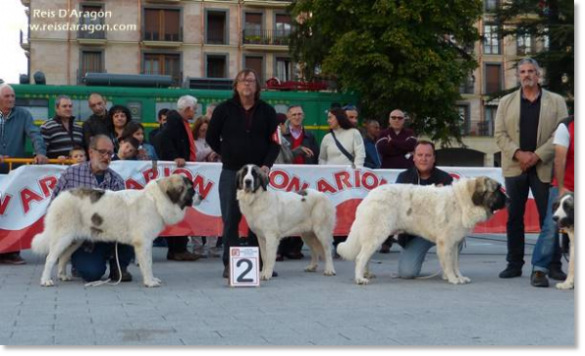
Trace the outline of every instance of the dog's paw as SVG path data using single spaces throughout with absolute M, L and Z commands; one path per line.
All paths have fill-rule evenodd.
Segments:
M 466 282 L 459 278 L 454 276 L 455 277 L 448 277 L 447 280 L 449 283 L 457 285 L 460 284 L 465 284 Z
M 371 272 L 372 271 L 367 271 L 364 275 L 365 278 L 371 279 L 376 278 L 376 275 Z
M 317 265 L 310 265 L 306 267 L 305 267 L 304 271 L 307 272 L 316 272 L 317 269 Z
M 158 287 L 161 285 L 161 280 L 157 278 L 153 277 L 151 280 L 145 281 L 144 280 L 144 285 L 147 287 L 151 288 Z
M 40 285 L 46 287 L 50 287 L 54 286 L 54 283 L 52 279 L 43 280 L 41 279 Z
M 369 284 L 369 279 L 361 277 L 357 277 L 355 280 L 356 284 L 361 285 L 365 285 Z
M 336 274 L 335 270 L 325 270 L 324 273 L 325 276 L 332 276 L 336 275 Z
M 462 284 L 466 284 L 471 282 L 471 279 L 467 277 L 459 275 L 458 277 L 457 277 L 461 285 Z
M 567 290 L 574 289 L 574 283 L 572 282 L 562 282 L 564 283 L 560 283 L 556 284 L 556 288 L 560 290 Z
M 61 274 L 63 275 L 59 275 L 58 277 L 60 281 L 71 281 L 72 279 L 72 277 L 66 274 Z
M 262 272 L 261 275 L 261 280 L 266 281 L 270 280 L 272 277 L 272 272 L 268 273 Z

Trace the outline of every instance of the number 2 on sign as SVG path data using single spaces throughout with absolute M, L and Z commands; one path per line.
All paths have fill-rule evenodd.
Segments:
M 242 263 L 247 265 L 246 269 L 237 276 L 237 282 L 242 283 L 253 283 L 255 279 L 251 278 L 243 278 L 252 270 L 253 266 L 253 262 L 248 259 L 240 259 L 236 264 L 237 268 L 241 267 Z
M 230 269 L 229 284 L 233 287 L 248 287 L 252 286 L 259 287 L 259 251 L 258 247 L 230 247 Z

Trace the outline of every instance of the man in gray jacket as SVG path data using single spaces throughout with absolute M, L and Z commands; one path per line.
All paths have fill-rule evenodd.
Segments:
M 0 174 L 7 173 L 9 166 L 3 162 L 7 158 L 25 158 L 25 136 L 28 136 L 34 147 L 35 154 L 34 161 L 37 164 L 43 164 L 48 162 L 46 155 L 46 149 L 38 127 L 34 125 L 33 117 L 26 109 L 15 107 L 15 93 L 12 87 L 6 84 L 0 85 Z M 24 264 L 25 262 L 20 256 L 20 251 L 6 253 L 0 253 L 0 264 Z
M 551 182 L 554 151 L 553 144 L 553 135 L 559 123 L 569 115 L 565 101 L 560 95 L 542 89 L 539 84 L 540 68 L 537 62 L 530 58 L 524 58 L 517 64 L 517 75 L 521 85 L 520 89 L 502 98 L 498 106 L 495 123 L 495 135 L 496 142 L 502 153 L 502 170 L 505 180 L 506 191 L 510 198 L 508 209 L 507 234 L 508 249 L 506 269 L 499 274 L 500 278 L 512 278 L 521 276 L 524 259 L 525 232 L 524 219 L 525 207 L 530 189 L 538 208 L 540 227 L 546 215 L 550 182 Z M 549 278 L 564 280 L 566 276 L 560 269 L 560 254 L 558 254 L 549 267 Z M 532 274 L 531 281 L 532 285 L 544 283 L 545 276 Z

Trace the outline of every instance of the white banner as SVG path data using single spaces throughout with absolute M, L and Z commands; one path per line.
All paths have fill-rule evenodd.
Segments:
M 347 234 L 355 215 L 355 209 L 361 200 L 373 189 L 380 185 L 394 182 L 401 170 L 388 170 L 352 169 L 346 166 L 275 165 L 270 174 L 271 189 L 283 191 L 295 191 L 305 188 L 313 188 L 326 193 L 337 207 L 337 225 L 335 231 L 338 235 Z M 0 178 L 0 251 L 5 250 L 16 243 L 17 238 L 13 235 L 9 243 L 2 240 L 17 232 L 28 239 L 32 238 L 31 234 L 42 228 L 41 222 L 50 201 L 51 194 L 60 175 L 68 167 L 60 165 L 33 165 L 21 167 Z M 110 167 L 122 176 L 128 189 L 141 189 L 151 180 L 177 173 L 185 175 L 194 182 L 195 189 L 204 197 L 202 204 L 190 211 L 182 225 L 181 233 L 190 235 L 213 236 L 221 235 L 221 215 L 218 190 L 221 163 L 190 163 L 182 168 L 177 168 L 173 162 L 158 162 L 154 164 L 150 161 L 114 161 Z M 467 177 L 488 176 L 504 184 L 500 168 L 442 167 L 456 179 Z M 502 216 L 489 223 L 486 232 L 505 232 L 505 220 Z M 528 219 L 527 230 L 534 230 L 534 222 L 538 220 L 533 217 Z M 529 208 L 529 214 L 535 215 L 534 209 Z M 26 231 L 34 225 L 33 231 Z

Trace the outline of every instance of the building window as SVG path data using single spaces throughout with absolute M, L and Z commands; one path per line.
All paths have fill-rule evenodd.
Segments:
M 180 54 L 154 53 L 145 53 L 144 55 L 143 68 L 144 74 L 169 75 L 172 77 L 174 86 L 180 86 L 182 79 L 180 64 Z
M 247 68 L 252 69 L 256 72 L 259 77 L 259 80 L 263 87 L 264 85 L 264 58 L 261 56 L 246 56 L 245 59 L 244 67 Z
M 473 94 L 474 92 L 474 85 L 475 79 L 473 75 L 469 75 L 463 82 L 460 86 L 459 91 L 462 94 Z
M 244 29 L 245 27 L 246 34 L 258 36 L 262 36 L 263 25 L 262 27 L 263 20 L 262 22 L 263 14 L 261 13 L 255 13 L 245 12 L 245 24 Z
M 227 55 L 218 55 L 214 54 L 212 55 L 208 54 L 206 57 L 206 76 L 209 78 L 227 78 Z
M 485 94 L 491 94 L 496 93 L 502 90 L 502 83 L 501 76 L 502 78 L 501 68 L 501 64 L 485 64 Z
M 207 23 L 206 30 L 206 44 L 228 44 L 228 40 L 227 35 L 228 32 L 227 27 L 227 13 L 224 11 L 206 11 L 206 19 Z
M 484 106 L 484 121 L 478 122 L 479 132 L 479 136 L 494 136 L 494 126 L 497 108 L 497 106 L 489 105 Z
M 292 62 L 290 58 L 278 58 L 277 56 L 276 60 L 275 77 L 279 79 L 281 82 L 288 81 L 293 81 L 293 67 Z
M 547 27 L 544 31 L 544 34 L 542 38 L 543 50 L 544 51 L 549 51 L 550 47 L 550 44 L 549 31 Z
M 534 53 L 534 42 L 531 35 L 529 34 L 526 34 L 522 35 L 518 35 L 517 38 L 517 55 L 529 55 L 533 53 Z
M 147 41 L 174 41 L 172 42 L 182 41 L 180 18 L 181 11 L 177 9 L 145 9 L 144 15 L 144 40 Z
M 458 108 L 459 116 L 462 124 L 461 127 L 461 135 L 464 136 L 472 134 L 474 134 L 471 129 L 470 109 L 468 105 L 460 105 L 456 108 Z
M 498 0 L 484 0 L 484 8 L 486 12 L 492 12 L 496 11 L 499 6 L 500 1 Z
M 80 5 L 81 14 L 89 14 L 89 16 L 80 16 L 80 26 L 78 34 L 78 38 L 91 39 L 105 39 L 105 32 L 103 28 L 104 22 L 104 17 L 94 16 L 90 16 L 105 10 L 104 9 L 103 5 L 89 5 L 84 4 Z
M 267 44 L 267 37 L 263 30 L 263 13 L 255 13 L 245 12 L 244 34 L 243 43 L 260 44 L 266 42 Z
M 275 14 L 275 29 L 273 37 L 276 44 L 288 45 L 288 38 L 291 32 L 291 19 L 290 15 L 286 14 Z
M 78 82 L 81 83 L 84 76 L 85 78 L 86 73 L 100 73 L 104 72 L 103 51 L 99 50 L 82 50 L 80 56 Z
M 485 24 L 484 27 L 484 54 L 500 54 L 500 42 L 498 32 L 498 26 L 494 24 Z

